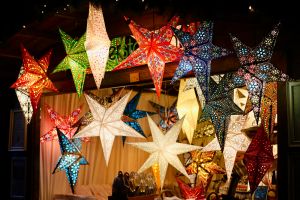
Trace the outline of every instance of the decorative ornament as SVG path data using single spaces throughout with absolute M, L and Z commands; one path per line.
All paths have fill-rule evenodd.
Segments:
M 103 78 L 104 78 L 105 69 L 109 54 L 110 42 L 106 29 L 103 15 L 101 6 L 97 7 L 90 3 L 89 6 L 89 15 L 87 21 L 86 40 L 84 44 L 88 58 L 89 63 L 92 71 L 97 88 L 99 89 Z
M 199 27 L 197 31 L 193 34 L 180 30 L 173 28 L 174 33 L 181 43 L 184 49 L 184 54 L 181 59 L 173 77 L 172 82 L 173 83 L 177 80 L 186 75 L 188 72 L 193 71 L 198 81 L 204 95 L 207 99 L 211 67 L 211 60 L 222 57 L 227 55 L 231 52 L 223 48 L 218 47 L 212 44 L 213 27 L 213 23 L 209 22 L 203 22 Z
M 33 110 L 30 97 L 29 91 L 27 87 L 18 87 L 18 89 L 15 89 L 16 94 L 22 110 L 24 115 L 26 124 L 29 124 L 31 120 L 33 114 Z M 25 67 L 21 66 L 20 72 L 18 76 L 18 80 L 24 73 L 24 68 Z
M 163 78 L 165 63 L 177 61 L 180 57 L 182 53 L 181 49 L 170 44 L 173 36 L 173 33 L 170 26 L 176 26 L 179 19 L 179 17 L 173 17 L 169 23 L 158 30 L 154 31 L 150 31 L 138 25 L 132 20 L 126 17 L 125 16 L 125 20 L 129 23 L 129 27 L 131 31 L 139 46 L 139 48 L 133 52 L 121 63 L 112 71 L 124 69 L 147 64 L 151 74 L 158 98 L 160 97 L 161 89 Z
M 248 174 L 249 181 L 250 185 L 251 193 L 253 193 L 259 184 L 265 174 L 272 165 L 272 164 L 274 160 L 272 148 L 270 141 L 267 137 L 263 127 L 261 127 L 263 126 L 259 127 L 256 134 L 252 140 L 249 146 L 247 151 L 245 152 L 243 161 L 244 161 Z
M 115 136 L 126 136 L 144 138 L 139 133 L 129 126 L 124 123 L 121 119 L 128 100 L 130 96 L 131 92 L 128 93 L 118 101 L 108 108 L 106 108 L 98 103 L 98 102 L 88 95 L 85 95 L 88 104 L 94 119 L 92 122 L 82 129 L 74 136 L 75 138 L 88 137 L 92 137 L 99 136 L 101 141 L 103 151 L 106 164 L 107 166 L 108 164 Z
M 159 128 L 163 130 L 164 132 L 168 130 L 179 120 L 178 113 L 176 107 L 176 101 L 169 107 L 165 107 L 155 103 L 151 101 L 149 101 L 152 106 L 156 109 L 156 111 L 159 115 L 161 119 L 159 123 Z
M 150 153 L 149 157 L 138 171 L 138 173 L 142 172 L 155 164 L 159 164 L 160 179 L 161 183 L 160 184 L 162 188 L 166 174 L 168 163 L 170 164 L 187 177 L 189 177 L 183 166 L 177 155 L 180 154 L 198 149 L 201 149 L 201 147 L 197 146 L 180 143 L 176 142 L 182 126 L 184 118 L 181 119 L 173 125 L 173 127 L 164 134 L 162 132 L 152 119 L 147 115 L 148 120 L 153 139 L 153 142 L 128 143 L 142 150 Z
M 23 74 L 21 69 L 22 74 L 17 80 L 11 87 L 12 88 L 16 89 L 20 92 L 25 95 L 29 94 L 30 99 L 33 110 L 35 113 L 37 110 L 39 101 L 42 95 L 43 89 L 47 89 L 55 92 L 59 92 L 55 87 L 51 81 L 47 76 L 47 70 L 49 65 L 50 59 L 52 53 L 52 49 L 47 53 L 37 61 L 36 61 L 22 45 L 21 48 L 23 60 L 23 64 L 21 68 L 23 67 Z M 23 110 L 25 117 L 28 116 L 25 121 L 29 122 L 31 118 L 30 108 L 28 108 L 28 112 Z M 25 108 L 26 102 L 22 109 Z M 21 100 L 27 100 L 25 96 L 25 98 Z M 25 102 L 19 102 L 22 104 Z M 30 105 L 27 103 L 28 107 Z
M 72 141 L 67 138 L 58 128 L 57 131 L 56 129 L 58 135 L 61 152 L 62 155 L 61 155 L 57 164 L 53 172 L 54 173 L 63 170 L 66 172 L 66 175 L 72 191 L 73 194 L 74 192 L 74 188 L 77 182 L 80 165 L 87 165 L 88 163 L 86 159 L 82 156 L 80 151 L 81 147 L 81 140 L 79 139 L 75 139 Z
M 238 80 L 244 82 L 249 92 L 249 97 L 251 101 L 254 114 L 257 124 L 258 124 L 261 107 L 261 101 L 265 91 L 265 86 L 266 82 L 281 81 L 286 81 L 289 79 L 288 76 L 280 71 L 270 63 L 270 61 L 279 31 L 279 23 L 274 28 L 255 49 L 252 49 L 243 44 L 239 39 L 231 35 L 231 39 L 235 50 L 240 62 L 242 66 L 238 70 L 235 76 L 239 76 Z
M 40 137 L 40 142 L 42 143 L 44 142 L 56 140 L 58 138 L 57 133 L 57 128 L 69 139 L 71 139 L 77 130 L 77 127 L 73 127 L 74 125 L 78 120 L 81 110 L 81 108 L 78 108 L 71 113 L 70 115 L 64 116 L 61 115 L 48 105 L 45 105 L 46 109 L 50 118 L 50 119 L 54 126 L 47 133 Z
M 136 109 L 141 95 L 141 93 L 137 93 L 128 103 L 124 111 L 122 120 L 129 126 L 136 130 L 138 132 L 143 136 L 145 137 L 145 135 L 141 127 L 137 121 L 137 119 L 144 118 L 145 116 L 146 118 L 147 112 L 146 111 L 138 110 Z M 124 136 L 122 136 L 123 144 L 125 143 L 126 137 Z M 148 113 L 149 114 L 154 114 L 152 113 Z
M 198 114 L 200 109 L 196 95 L 194 91 L 192 90 L 184 90 L 186 86 L 186 80 L 180 80 L 179 95 L 178 93 L 177 109 L 179 117 L 182 118 L 184 115 L 185 117 L 182 128 L 184 134 L 185 133 L 190 144 L 192 143 L 194 132 L 197 126 L 197 124 Z
M 160 182 L 161 184 L 160 179 L 160 174 L 159 167 L 158 163 L 154 163 L 156 164 L 152 165 L 152 171 L 155 179 L 156 187 L 157 188 L 161 188 Z
M 196 187 L 191 187 L 182 181 L 181 179 L 177 178 L 176 179 L 176 180 L 180 189 L 181 194 L 184 199 L 204 200 L 205 200 L 205 194 L 204 189 L 202 185 L 194 186 Z
M 84 44 L 86 39 L 86 34 L 82 35 L 78 40 L 72 38 L 60 29 L 59 30 L 60 34 L 63 42 L 64 43 L 64 47 L 67 55 L 66 56 L 59 64 L 54 70 L 52 73 L 63 71 L 70 69 L 73 77 L 73 79 L 78 96 L 81 96 L 82 93 L 87 69 L 90 67 L 88 57 L 85 48 Z
M 196 185 L 202 185 L 205 189 L 208 185 L 209 180 L 212 176 L 212 174 L 221 174 L 225 173 L 225 170 L 219 166 L 214 162 L 213 161 L 215 155 L 215 151 L 204 152 L 197 150 L 198 151 L 193 151 L 189 154 L 191 154 L 191 158 L 185 163 L 186 169 L 188 174 L 197 174 L 197 181 Z
M 227 179 L 229 182 L 231 175 L 235 162 L 237 153 L 241 151 L 244 152 L 247 150 L 250 143 L 251 142 L 249 138 L 243 133 L 241 131 L 244 127 L 244 125 L 247 119 L 247 116 L 237 115 L 233 115 L 235 116 L 231 116 L 231 120 L 229 124 L 223 153 L 225 164 L 226 171 L 228 179 Z
M 198 99 L 201 104 L 201 107 L 204 107 L 205 103 L 205 97 L 203 95 L 202 91 L 198 82 L 196 78 L 187 78 L 186 81 L 186 87 L 185 85 L 184 91 L 186 91 L 192 89 L 196 89 L 196 94 L 197 92 Z

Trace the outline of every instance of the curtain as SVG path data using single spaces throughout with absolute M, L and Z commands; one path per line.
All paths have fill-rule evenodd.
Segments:
M 149 154 L 143 151 L 133 147 L 127 144 L 123 145 L 121 137 L 116 137 L 113 145 L 109 163 L 106 167 L 99 137 L 92 137 L 90 142 L 83 143 L 81 152 L 90 164 L 88 166 L 80 165 L 79 177 L 77 182 L 77 186 L 82 185 L 107 184 L 111 185 L 119 170 L 126 172 L 137 171 L 147 158 Z M 63 171 L 52 174 L 52 172 L 61 154 L 58 141 L 56 141 L 41 143 L 40 148 L 40 200 L 51 200 L 54 194 L 65 194 L 71 192 L 65 173 Z M 71 93 L 67 94 L 62 94 L 51 96 L 43 96 L 41 100 L 40 131 L 40 135 L 44 134 L 54 126 L 52 123 L 44 106 L 46 103 L 50 106 L 57 112 L 62 115 L 68 115 L 74 110 L 82 105 L 81 116 L 90 109 L 88 107 L 83 94 L 79 99 L 76 93 Z M 144 92 L 141 96 L 137 109 L 149 111 L 155 111 L 147 101 L 150 100 L 165 106 L 171 105 L 176 99 L 176 97 L 162 94 L 159 102 L 155 92 Z M 140 142 L 151 141 L 151 135 L 146 117 L 138 120 L 146 135 L 148 139 L 132 138 L 127 137 L 126 142 Z M 174 178 L 176 171 L 173 167 L 169 166 L 165 182 L 165 184 L 176 182 Z M 92 92 L 99 96 L 106 96 L 112 93 L 111 89 L 94 90 Z M 151 116 L 157 123 L 159 119 L 158 114 Z M 134 90 L 131 95 L 131 99 L 136 93 Z

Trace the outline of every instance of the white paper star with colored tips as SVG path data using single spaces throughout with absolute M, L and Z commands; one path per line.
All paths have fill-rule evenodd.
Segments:
M 94 99 L 88 95 L 85 94 L 86 99 L 94 119 L 90 124 L 85 127 L 75 135 L 75 138 L 100 136 L 100 138 L 106 163 L 108 165 L 113 143 L 116 135 L 117 136 L 136 137 L 143 138 L 143 136 L 132 128 L 124 123 L 121 119 L 125 108 L 131 93 L 131 91 L 114 104 L 108 108 L 106 108 L 100 104 Z
M 164 180 L 166 175 L 168 164 L 170 164 L 187 177 L 189 177 L 183 165 L 177 156 L 177 155 L 199 149 L 203 147 L 186 144 L 181 143 L 177 143 L 176 141 L 180 132 L 184 119 L 184 117 L 182 118 L 175 124 L 173 126 L 164 136 L 163 132 L 162 132 L 151 118 L 151 117 L 147 116 L 149 124 L 153 139 L 153 142 L 128 143 L 131 145 L 150 153 L 149 157 L 142 166 L 139 170 L 138 173 L 142 172 L 152 166 L 158 163 L 159 167 L 161 187 L 163 187 Z

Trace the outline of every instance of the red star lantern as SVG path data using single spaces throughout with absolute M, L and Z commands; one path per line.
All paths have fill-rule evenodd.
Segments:
M 23 66 L 24 72 L 11 87 L 12 88 L 16 89 L 21 88 L 27 88 L 29 93 L 30 99 L 33 107 L 33 111 L 36 112 L 37 110 L 39 101 L 42 95 L 43 89 L 46 89 L 51 90 L 55 92 L 59 92 L 58 91 L 55 87 L 51 81 L 47 76 L 47 70 L 49 65 L 50 57 L 52 53 L 52 49 L 37 61 L 35 60 L 23 46 L 21 46 L 23 61 Z
M 77 131 L 78 127 L 73 127 L 74 125 L 77 121 L 81 111 L 81 107 L 73 111 L 70 115 L 64 116 L 63 116 L 58 113 L 52 108 L 48 105 L 46 105 L 46 109 L 49 115 L 50 119 L 53 124 L 53 125 L 52 129 L 42 136 L 40 137 L 40 141 L 41 143 L 58 139 L 56 128 L 60 129 L 68 139 L 71 139 L 75 133 Z
M 158 97 L 160 97 L 161 89 L 163 78 L 165 63 L 170 62 L 176 61 L 180 59 L 183 52 L 180 48 L 170 44 L 173 36 L 173 32 L 170 26 L 174 26 L 178 23 L 179 17 L 173 17 L 169 23 L 158 30 L 154 31 L 150 31 L 138 25 L 133 21 L 125 17 L 125 21 L 129 22 L 129 27 L 131 31 L 139 46 L 140 47 L 133 52 L 122 62 L 112 71 L 129 68 L 142 65 L 147 64 L 149 69 L 155 86 L 156 92 Z
M 270 142 L 264 130 L 263 126 L 261 126 L 257 131 L 248 148 L 244 155 L 244 159 L 243 160 L 247 169 L 251 192 L 253 193 L 259 184 L 265 174 L 272 165 L 272 164 L 274 160 L 271 143 Z
M 176 180 L 179 186 L 181 194 L 184 199 L 204 200 L 205 200 L 205 198 L 204 189 L 202 185 L 194 186 L 196 187 L 191 187 L 182 181 L 181 179 L 177 178 L 176 179 Z

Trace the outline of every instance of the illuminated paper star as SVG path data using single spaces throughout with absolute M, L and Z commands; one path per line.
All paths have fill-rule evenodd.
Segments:
M 37 61 L 35 60 L 23 46 L 21 46 L 23 61 L 23 65 L 22 65 L 24 72 L 11 87 L 18 90 L 20 88 L 19 92 L 21 92 L 25 91 L 24 95 L 28 91 L 30 98 L 31 104 L 33 108 L 33 111 L 36 112 L 38 107 L 38 104 L 42 95 L 43 89 L 51 90 L 55 92 L 59 92 L 58 91 L 55 87 L 51 81 L 47 76 L 47 71 L 49 64 L 52 51 L 50 51 L 43 56 Z M 26 117 L 26 112 L 25 115 Z
M 239 151 L 245 152 L 248 148 L 249 145 L 251 141 L 250 140 L 245 134 L 241 132 L 247 119 L 247 116 L 237 115 L 233 115 L 235 116 L 231 116 L 231 121 L 230 121 L 228 129 L 223 153 L 224 157 L 226 171 L 228 179 L 227 179 L 229 182 L 234 165 L 237 153 Z
M 255 135 L 250 144 L 246 152 L 245 152 L 243 161 L 244 161 L 248 174 L 249 181 L 250 185 L 251 193 L 253 193 L 266 173 L 272 165 L 274 160 L 272 148 L 270 141 L 267 137 L 266 132 L 265 134 L 264 129 L 261 125 L 257 131 L 256 135 Z
M 33 110 L 31 102 L 28 88 L 24 87 L 20 87 L 17 89 L 15 89 L 16 94 L 25 118 L 26 123 L 29 124 L 31 120 L 33 114 Z M 18 76 L 19 79 L 24 73 L 24 68 L 25 67 L 21 66 L 20 72 Z
M 73 79 L 78 96 L 81 96 L 83 89 L 86 74 L 86 70 L 90 67 L 88 57 L 85 48 L 84 43 L 86 39 L 86 34 L 82 35 L 78 40 L 72 38 L 60 29 L 59 30 L 65 49 L 67 55 L 66 56 L 59 64 L 54 70 L 52 73 L 55 73 L 61 71 L 65 71 L 69 69 L 70 69 L 73 77 Z
M 71 142 L 58 128 L 57 131 L 57 135 L 58 135 L 61 152 L 62 155 L 61 155 L 57 164 L 53 172 L 54 173 L 62 170 L 66 172 L 66 175 L 72 191 L 73 194 L 74 192 L 74 188 L 77 182 L 80 165 L 87 165 L 88 163 L 86 159 L 82 156 L 80 151 L 81 147 L 81 143 L 80 139 L 75 139 Z
M 181 59 L 173 77 L 172 83 L 184 76 L 189 72 L 193 71 L 198 81 L 204 95 L 206 98 L 208 95 L 208 89 L 210 76 L 211 66 L 211 60 L 225 56 L 231 52 L 223 48 L 218 47 L 212 44 L 213 24 L 209 22 L 202 22 L 197 31 L 193 34 L 180 30 L 173 28 L 174 33 L 181 43 L 184 49 L 184 54 Z
M 181 179 L 177 178 L 176 179 L 176 180 L 180 189 L 181 194 L 183 198 L 187 199 L 204 200 L 205 200 L 205 193 L 204 189 L 202 185 L 194 186 L 196 187 L 191 187 L 187 184 L 182 181 Z
M 161 186 L 162 188 L 164 181 L 168 165 L 168 163 L 170 164 L 187 177 L 188 175 L 177 155 L 180 154 L 198 149 L 201 149 L 201 147 L 197 146 L 179 143 L 176 142 L 182 126 L 184 118 L 180 119 L 177 123 L 173 125 L 173 127 L 164 134 L 162 132 L 152 119 L 147 114 L 149 124 L 153 139 L 153 142 L 128 143 L 138 148 L 150 153 L 149 157 L 138 171 L 138 173 L 142 172 L 152 166 L 158 163 L 159 167 Z
M 89 62 L 94 78 L 97 88 L 99 89 L 103 78 L 104 78 L 105 69 L 109 54 L 110 42 L 106 29 L 103 15 L 101 6 L 96 7 L 90 3 L 89 6 L 89 15 L 87 20 L 86 39 L 85 43 L 84 43 Z
M 108 165 L 109 160 L 115 136 L 126 136 L 143 138 L 144 137 L 132 128 L 124 123 L 121 119 L 128 100 L 130 96 L 131 92 L 130 92 L 127 94 L 109 108 L 106 108 L 101 105 L 95 100 L 88 95 L 85 95 L 88 104 L 94 119 L 92 122 L 82 129 L 74 136 L 75 138 L 86 137 L 93 137 L 97 136 L 100 138 L 103 150 L 106 165 Z
M 180 84 L 178 96 L 177 107 L 178 114 L 181 119 L 184 115 L 185 117 L 182 128 L 184 134 L 185 133 L 190 144 L 192 143 L 194 133 L 197 126 L 198 114 L 200 109 L 196 95 L 194 91 L 192 90 L 184 90 L 186 86 L 186 80 L 180 80 Z
M 203 95 L 202 91 L 198 82 L 196 78 L 189 78 L 187 79 L 186 80 L 186 85 L 184 89 L 184 91 L 192 89 L 196 89 L 196 94 L 197 92 L 198 99 L 201 104 L 201 107 L 204 107 L 205 103 L 205 97 Z
M 124 69 L 147 64 L 151 74 L 153 82 L 155 86 L 156 92 L 158 97 L 160 97 L 161 89 L 163 78 L 165 63 L 171 62 L 179 60 L 182 53 L 181 49 L 170 44 L 173 36 L 173 33 L 170 26 L 176 26 L 176 25 L 180 17 L 173 17 L 169 23 L 158 30 L 154 31 L 150 31 L 138 25 L 132 20 L 125 17 L 126 21 L 129 22 L 129 27 L 131 31 L 139 46 L 139 48 L 133 52 L 121 63 L 112 71 Z
M 243 44 L 239 39 L 231 35 L 231 39 L 238 58 L 242 66 L 238 70 L 235 76 L 239 76 L 239 81 L 244 81 L 249 92 L 249 97 L 251 101 L 254 114 L 257 124 L 258 122 L 261 109 L 261 101 L 265 91 L 265 86 L 266 82 L 281 81 L 286 81 L 289 79 L 288 76 L 280 71 L 270 63 L 277 36 L 279 32 L 279 24 L 274 27 L 274 28 L 263 40 L 256 48 L 252 49 Z
M 57 133 L 56 128 L 60 129 L 61 132 L 69 139 L 71 139 L 77 130 L 77 127 L 73 127 L 73 126 L 77 121 L 81 111 L 81 108 L 78 108 L 71 113 L 70 115 L 64 116 L 63 116 L 58 113 L 52 108 L 48 105 L 45 106 L 51 121 L 53 123 L 53 127 L 46 133 L 42 136 L 40 137 L 40 141 L 41 143 L 49 141 L 56 140 L 57 138 Z

